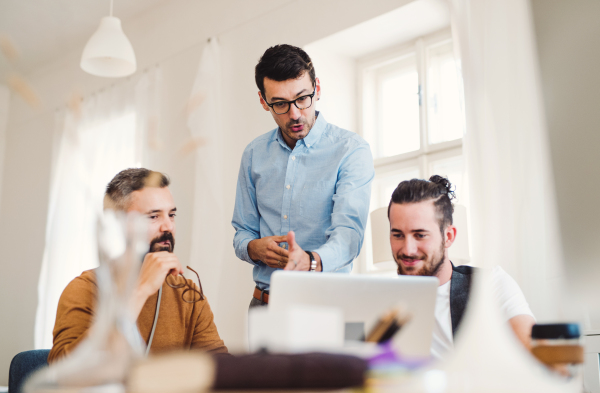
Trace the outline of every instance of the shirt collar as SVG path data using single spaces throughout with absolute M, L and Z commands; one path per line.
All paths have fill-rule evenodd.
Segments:
M 316 111 L 316 119 L 314 124 L 309 133 L 303 140 L 297 143 L 303 142 L 308 149 L 319 141 L 327 125 L 327 121 L 325 120 L 323 115 L 318 111 Z M 280 145 L 289 150 L 291 150 L 285 141 L 282 135 L 281 129 L 278 127 L 275 134 L 275 138 L 280 144 Z
M 274 134 L 274 138 L 280 145 L 286 149 L 291 151 L 290 147 L 289 147 L 285 141 L 285 140 L 282 135 L 281 129 L 279 127 L 274 131 L 276 131 Z

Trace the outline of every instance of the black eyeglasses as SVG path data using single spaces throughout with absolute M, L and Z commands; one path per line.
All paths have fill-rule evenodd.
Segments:
M 268 106 L 272 109 L 274 113 L 279 114 L 283 114 L 287 113 L 290 109 L 292 103 L 300 110 L 309 108 L 312 104 L 312 100 L 316 93 L 316 84 L 314 90 L 312 94 L 302 96 L 294 100 L 290 101 L 279 101 L 269 104 L 263 94 L 263 98 L 267 106 Z
M 182 296 L 183 301 L 190 303 L 194 303 L 205 299 L 202 288 L 199 276 L 197 272 L 188 266 L 186 267 L 197 275 L 200 291 L 195 288 L 195 286 L 191 286 L 183 275 L 174 276 L 170 274 L 165 279 L 166 283 L 172 288 L 177 289 L 187 287 L 187 289 L 183 291 Z

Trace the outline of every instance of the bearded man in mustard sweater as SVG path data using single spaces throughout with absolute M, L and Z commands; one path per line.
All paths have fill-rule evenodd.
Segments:
M 148 343 L 157 306 L 158 292 L 162 288 L 160 311 L 150 349 L 150 354 L 170 350 L 197 349 L 213 353 L 228 353 L 227 348 L 219 336 L 209 304 L 202 291 L 192 280 L 188 279 L 186 285 L 177 285 L 177 279 L 182 280 L 183 268 L 174 252 L 176 207 L 169 188 L 170 181 L 166 175 L 143 168 L 125 169 L 115 176 L 107 186 L 104 201 L 104 207 L 128 212 L 135 211 L 148 218 L 150 247 L 143 261 L 134 295 L 133 310 L 137 316 L 137 325 L 143 339 Z M 92 324 L 98 292 L 95 269 L 84 272 L 69 283 L 63 292 L 59 301 L 53 337 L 53 347 L 47 359 L 51 363 L 65 356 L 84 340 Z

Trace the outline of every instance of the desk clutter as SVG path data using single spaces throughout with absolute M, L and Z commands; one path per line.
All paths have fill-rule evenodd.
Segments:
M 198 351 L 181 351 L 154 356 L 134 362 L 126 372 L 124 381 L 113 381 L 97 384 L 92 380 L 81 379 L 76 382 L 54 384 L 48 381 L 44 383 L 35 377 L 26 384 L 23 391 L 29 393 L 67 392 L 154 393 L 166 392 L 181 393 L 223 390 L 288 390 L 309 389 L 330 390 L 334 389 L 357 388 L 364 386 L 369 371 L 369 361 L 358 357 L 340 354 L 317 353 L 295 354 L 273 354 L 263 353 L 235 356 L 227 354 L 211 355 Z M 52 372 L 51 368 L 45 368 L 41 373 Z
M 568 377 L 573 377 L 579 375 L 581 371 L 581 366 L 584 362 L 584 348 L 581 342 L 581 337 L 579 325 L 575 323 L 560 323 L 558 324 L 537 324 L 532 327 L 532 345 L 531 352 L 539 361 L 547 366 L 557 374 Z
M 360 387 L 364 385 L 369 362 L 354 356 L 323 353 L 289 354 L 275 354 L 261 353 L 237 356 L 221 355 L 210 356 L 199 352 L 182 352 L 156 356 L 142 361 L 134 366 L 126 383 L 126 391 L 131 393 L 196 392 L 207 390 L 257 390 L 326 389 L 338 389 Z
M 385 313 L 381 318 L 380 317 L 365 339 L 366 342 L 385 343 L 391 340 L 394 336 L 402 327 L 405 324 L 410 320 L 410 314 L 399 308 L 395 308 Z

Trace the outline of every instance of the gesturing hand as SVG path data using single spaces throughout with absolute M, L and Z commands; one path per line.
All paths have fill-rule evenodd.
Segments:
M 288 261 L 288 250 L 285 249 L 279 246 L 279 243 L 286 242 L 288 237 L 284 236 L 270 236 L 259 239 L 255 239 L 248 243 L 248 253 L 251 259 L 255 261 L 261 261 L 269 266 L 273 268 L 281 268 L 285 267 Z
M 285 270 L 309 271 L 311 263 L 309 255 L 296 243 L 295 238 L 295 233 L 291 230 L 287 235 L 287 240 L 289 248 L 289 254 L 288 258 L 289 262 L 285 268 Z M 322 271 L 321 259 L 318 253 L 312 250 L 312 253 L 317 263 L 316 271 Z
M 310 259 L 307 253 L 296 243 L 295 238 L 295 233 L 291 230 L 287 235 L 287 240 L 289 247 L 289 262 L 285 269 L 286 270 L 299 270 L 308 271 L 310 267 Z

